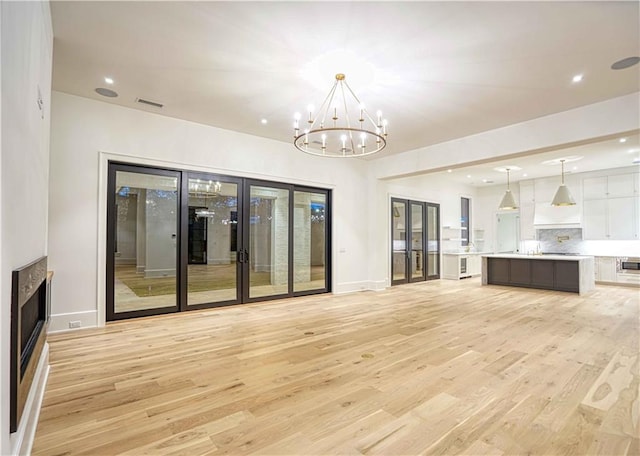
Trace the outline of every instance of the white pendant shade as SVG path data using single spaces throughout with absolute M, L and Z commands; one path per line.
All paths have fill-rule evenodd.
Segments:
M 508 168 L 506 169 L 507 175 L 507 189 L 503 197 L 499 206 L 499 210 L 513 210 L 518 208 L 513 195 L 510 190 L 510 181 L 509 176 L 510 169 Z
M 564 160 L 560 160 L 561 164 L 561 184 L 558 189 L 552 201 L 551 206 L 568 206 L 575 205 L 576 203 L 569 191 L 564 182 Z
M 513 195 L 510 190 L 506 190 L 506 191 L 499 206 L 499 209 L 504 210 L 511 210 L 516 209 L 518 208 Z
M 552 201 L 551 206 L 566 206 L 575 205 L 576 203 L 569 191 L 569 190 L 565 184 L 561 184 L 558 189 Z

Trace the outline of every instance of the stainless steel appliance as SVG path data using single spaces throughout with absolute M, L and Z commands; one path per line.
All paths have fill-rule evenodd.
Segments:
M 617 259 L 617 272 L 619 273 L 640 274 L 640 258 L 636 257 L 625 257 Z

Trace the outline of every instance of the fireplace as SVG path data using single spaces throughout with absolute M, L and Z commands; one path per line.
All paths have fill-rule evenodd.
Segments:
M 47 294 L 47 258 L 43 257 L 12 272 L 11 327 L 10 406 L 10 432 L 16 432 L 27 399 L 46 337 L 46 326 L 48 317 Z

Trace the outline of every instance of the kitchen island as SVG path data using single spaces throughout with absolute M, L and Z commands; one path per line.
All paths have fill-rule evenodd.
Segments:
M 482 256 L 482 285 L 492 284 L 544 289 L 573 292 L 584 294 L 590 292 L 595 288 L 594 266 L 594 257 L 578 255 L 535 255 L 513 254 L 493 254 Z

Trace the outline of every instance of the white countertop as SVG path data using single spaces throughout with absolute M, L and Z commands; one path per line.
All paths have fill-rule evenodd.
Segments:
M 490 258 L 501 258 L 522 259 L 551 260 L 576 261 L 587 259 L 593 259 L 593 256 L 581 255 L 562 255 L 546 254 L 538 255 L 520 254 L 507 253 L 503 254 L 483 254 L 483 256 Z
M 468 252 L 450 251 L 445 251 L 441 253 L 444 255 L 489 255 L 492 253 L 490 252 L 482 252 L 472 251 Z

